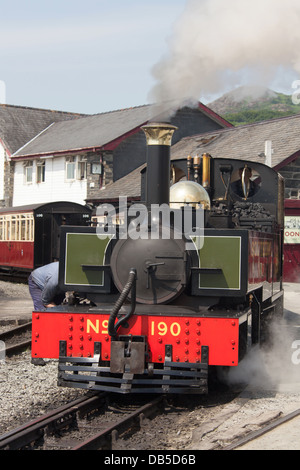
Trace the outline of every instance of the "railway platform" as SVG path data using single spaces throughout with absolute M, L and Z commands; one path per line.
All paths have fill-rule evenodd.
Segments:
M 31 299 L 6 299 L 4 300 L 0 299 L 0 326 L 9 323 L 14 323 L 19 324 L 31 321 L 32 311 L 32 303 Z
M 29 291 L 27 284 L 18 284 L 0 281 L 0 326 L 9 323 L 17 323 L 15 324 L 30 322 L 32 314 L 33 304 Z

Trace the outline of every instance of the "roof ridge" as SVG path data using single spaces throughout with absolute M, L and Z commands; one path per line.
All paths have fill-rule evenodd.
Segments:
M 234 129 L 236 129 L 248 127 L 253 127 L 258 125 L 262 125 L 269 124 L 275 122 L 292 119 L 296 118 L 300 118 L 300 113 L 297 113 L 289 115 L 271 119 L 260 121 L 255 122 L 241 125 L 237 126 L 233 126 Z
M 102 112 L 89 115 L 86 116 L 97 116 L 106 114 L 110 114 L 118 112 L 132 110 L 140 108 L 144 108 L 148 107 L 155 106 L 154 104 L 147 104 L 143 105 L 139 105 L 126 108 L 122 108 L 109 111 Z
M 300 117 L 300 113 L 296 114 L 295 114 L 278 118 L 262 121 L 247 124 L 225 128 L 207 131 L 202 133 L 195 134 L 191 136 L 187 136 L 182 138 L 181 141 L 188 140 L 194 137 L 195 139 L 198 135 L 200 137 L 208 135 L 216 134 L 218 135 L 236 130 L 248 128 L 259 127 L 257 126 L 267 125 L 276 122 L 285 120 L 289 120 L 297 118 L 299 119 Z
M 89 119 L 107 115 L 111 115 L 111 114 L 120 112 L 124 111 L 125 112 L 129 110 L 135 110 L 141 108 L 145 108 L 153 106 L 151 105 L 141 105 L 139 106 L 138 106 L 126 108 L 116 110 L 108 111 L 100 113 L 83 115 L 78 115 L 79 117 L 77 121 L 79 121 L 82 119 Z M 59 126 L 68 124 L 72 125 L 70 124 L 75 121 L 71 120 L 66 120 L 64 121 L 57 121 L 53 122 L 54 126 L 58 127 Z
M 7 108 L 12 108 L 25 109 L 39 111 L 44 111 L 54 113 L 67 114 L 71 115 L 84 116 L 90 116 L 90 114 L 76 113 L 77 112 L 65 111 L 57 110 L 42 108 L 38 108 L 26 106 L 18 105 L 14 105 L 2 103 L 0 103 L 0 107 Z

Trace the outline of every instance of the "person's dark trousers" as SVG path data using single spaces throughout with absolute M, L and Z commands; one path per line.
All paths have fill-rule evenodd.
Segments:
M 31 274 L 28 279 L 28 281 L 29 291 L 33 301 L 34 305 L 34 309 L 39 311 L 44 310 L 44 306 L 41 299 L 42 293 L 41 289 L 36 285 L 32 279 Z M 38 366 L 43 366 L 46 364 L 43 358 L 32 358 L 31 361 L 32 364 Z

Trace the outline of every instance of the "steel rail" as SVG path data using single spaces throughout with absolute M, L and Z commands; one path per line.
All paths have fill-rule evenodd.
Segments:
M 31 346 L 31 340 L 29 340 L 19 343 L 6 347 L 5 352 L 7 356 L 11 356 L 10 355 L 19 353 L 24 351 Z
M 163 403 L 164 397 L 163 395 L 154 400 L 139 408 L 126 417 L 113 424 L 104 430 L 92 436 L 84 442 L 79 444 L 71 450 L 111 450 L 114 441 L 119 433 L 128 431 L 132 426 L 137 425 L 140 427 L 143 419 L 152 415 L 156 413 L 159 407 Z
M 234 450 L 272 431 L 278 427 L 299 416 L 300 416 L 300 408 L 291 413 L 275 420 L 274 421 L 258 430 L 251 432 L 247 435 L 233 443 L 221 449 L 222 450 Z
M 15 335 L 22 333 L 29 330 L 31 328 L 32 324 L 32 322 L 28 322 L 13 328 L 4 332 L 0 333 L 0 340 L 3 341 L 9 339 Z
M 27 331 L 31 329 L 32 322 L 29 322 L 22 325 L 20 325 L 4 332 L 0 334 L 0 341 L 4 342 L 14 337 Z M 22 342 L 10 345 L 5 346 L 5 354 L 8 356 L 21 352 L 22 352 L 31 346 L 31 338 L 30 340 L 26 340 Z
M 102 393 L 94 396 L 82 397 L 47 414 L 31 422 L 25 424 L 1 436 L 0 437 L 0 449 L 6 449 L 15 450 L 20 449 L 31 444 L 44 436 L 46 430 L 56 430 L 64 428 L 69 424 L 74 421 L 77 413 L 82 413 L 97 408 L 97 405 L 103 404 L 103 400 L 107 393 Z

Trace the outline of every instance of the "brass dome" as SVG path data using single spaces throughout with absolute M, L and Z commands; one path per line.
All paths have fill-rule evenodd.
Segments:
M 188 205 L 197 208 L 210 209 L 210 199 L 208 194 L 206 190 L 199 184 L 195 182 L 191 181 L 181 181 L 171 186 L 170 191 L 170 208 L 177 209 L 183 206 Z

